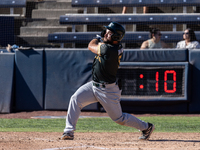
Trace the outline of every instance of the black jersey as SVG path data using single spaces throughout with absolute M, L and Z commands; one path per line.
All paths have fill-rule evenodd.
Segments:
M 100 83 L 114 83 L 116 80 L 116 76 L 120 61 L 123 51 L 121 44 L 114 45 L 108 44 L 102 44 L 98 49 L 98 55 L 96 55 L 93 64 L 93 70 L 92 72 L 93 76 L 93 80 Z

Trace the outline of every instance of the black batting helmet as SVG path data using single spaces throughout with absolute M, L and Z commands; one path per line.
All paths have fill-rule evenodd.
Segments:
M 123 38 L 125 34 L 125 30 L 123 26 L 120 24 L 116 22 L 112 22 L 107 26 L 104 27 L 113 32 L 113 35 L 111 37 L 113 41 L 121 41 Z

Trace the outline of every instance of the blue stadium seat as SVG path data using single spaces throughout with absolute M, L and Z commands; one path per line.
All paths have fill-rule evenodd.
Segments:
M 0 8 L 10 8 L 10 14 L 12 14 L 13 16 L 14 12 L 14 8 L 23 8 L 23 12 L 22 15 L 24 16 L 25 15 L 26 1 L 27 0 L 0 0 Z
M 200 6 L 199 0 L 117 0 L 119 1 L 115 0 L 72 0 L 72 6 L 75 7 L 120 7 L 124 6 L 133 7 L 153 6 L 162 6 L 166 7 L 171 6 Z
M 11 8 L 22 7 L 26 7 L 26 0 L 0 0 L 0 8 Z
M 48 40 L 49 42 L 58 43 L 73 43 L 71 42 L 78 43 L 87 43 L 92 39 L 98 34 L 100 34 L 100 32 L 57 32 L 48 35 Z M 125 36 L 122 41 L 123 42 L 129 43 L 136 42 L 140 43 L 148 39 L 149 39 L 149 32 L 126 32 Z M 179 41 L 183 39 L 183 35 L 182 37 L 183 31 L 178 31 L 174 32 L 170 31 L 164 31 L 166 32 L 162 32 L 162 40 L 168 43 L 178 42 Z M 195 33 L 198 40 L 200 41 L 200 31 L 196 31 Z

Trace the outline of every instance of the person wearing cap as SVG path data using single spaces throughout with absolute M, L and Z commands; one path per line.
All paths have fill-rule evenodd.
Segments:
M 105 30 L 101 31 L 101 36 L 98 36 L 89 42 L 88 49 L 92 52 L 96 54 L 93 62 L 92 75 L 92 81 L 89 82 L 80 87 L 72 96 L 70 100 L 67 117 L 66 118 L 66 125 L 63 134 L 61 138 L 63 140 L 74 140 L 74 132 L 76 129 L 76 124 L 78 120 L 82 108 L 90 104 L 98 102 L 100 103 L 113 121 L 121 125 L 135 128 L 142 131 L 142 136 L 138 139 L 144 140 L 148 140 L 155 127 L 153 124 L 145 122 L 128 113 L 123 113 L 120 105 L 121 89 L 122 88 L 120 82 L 116 78 L 117 72 L 123 52 L 122 46 L 120 42 L 123 38 L 125 34 L 125 30 L 123 26 L 116 22 L 112 22 L 107 26 L 105 26 Z

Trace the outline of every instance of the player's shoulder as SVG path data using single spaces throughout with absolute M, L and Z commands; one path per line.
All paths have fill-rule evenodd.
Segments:
M 105 49 L 104 50 L 109 48 L 108 44 L 105 43 L 101 45 L 101 49 Z
M 113 44 L 105 43 L 101 45 L 101 49 L 106 50 L 116 49 L 117 48 L 118 50 L 119 45 L 117 44 L 118 45 Z

